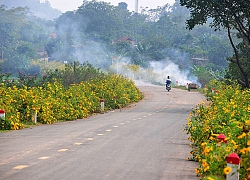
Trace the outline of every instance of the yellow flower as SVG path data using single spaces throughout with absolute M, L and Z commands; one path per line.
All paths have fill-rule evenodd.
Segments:
M 248 173 L 247 178 L 250 179 L 250 174 L 249 175 Z
M 201 144 L 202 148 L 204 148 L 206 146 L 206 142 L 204 142 Z
M 197 167 L 195 170 L 196 175 L 197 174 L 199 174 L 199 169 Z
M 235 145 L 236 145 L 236 142 L 233 140 L 230 141 L 230 142 Z
M 247 147 L 246 150 L 248 152 L 250 152 L 250 147 Z
M 244 133 L 243 131 L 242 135 L 241 135 L 236 138 L 240 139 L 244 138 L 246 135 L 245 131 Z
M 205 147 L 204 152 L 205 156 L 206 155 L 211 151 L 212 151 L 213 148 L 211 147 L 212 148 L 208 147 Z
M 208 177 L 207 180 L 214 180 L 214 178 Z
M 208 165 L 205 159 L 202 160 L 202 165 L 203 167 L 207 167 Z
M 236 149 L 238 148 L 238 145 L 234 145 L 233 148 Z
M 224 170 L 224 174 L 226 174 L 226 175 L 230 173 L 232 170 L 232 168 L 228 166 L 225 168 L 224 168 L 223 172 Z
M 204 173 L 205 172 L 208 170 L 210 170 L 208 169 L 210 168 L 208 164 L 204 169 Z
M 212 137 L 212 136 L 208 138 L 210 139 L 208 140 L 212 140 L 212 142 L 215 138 Z
M 250 140 L 247 142 L 247 146 L 250 146 Z

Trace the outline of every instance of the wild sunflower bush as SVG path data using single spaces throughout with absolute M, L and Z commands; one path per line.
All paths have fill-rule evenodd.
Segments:
M 15 85 L 11 86 L 7 86 L 4 82 L 0 84 L 0 92 L 1 96 L 0 103 L 0 109 L 5 109 L 5 119 L 1 119 L 0 129 L 18 129 L 23 128 L 25 124 L 32 124 L 34 121 L 34 114 L 37 113 L 37 122 L 49 124 L 59 121 L 72 120 L 84 118 L 93 113 L 101 111 L 100 100 L 104 98 L 105 104 L 105 110 L 118 108 L 140 100 L 142 96 L 138 89 L 135 85 L 133 81 L 115 74 L 102 74 L 102 76 L 95 77 L 88 81 L 82 82 L 78 84 L 72 84 L 68 87 L 63 86 L 63 84 L 55 79 L 53 82 L 47 82 L 38 86 L 29 86 L 23 85 L 21 88 Z
M 203 179 L 225 179 L 225 175 L 231 171 L 228 168 L 226 162 L 226 157 L 230 154 L 235 152 L 240 158 L 240 167 L 239 171 L 241 180 L 245 180 L 250 179 L 250 101 L 250 89 L 241 90 L 239 86 L 233 83 L 230 85 L 217 81 L 211 81 L 207 94 L 207 96 L 211 102 L 208 106 L 203 103 L 194 108 L 191 113 L 185 128 L 186 132 L 191 136 L 189 138 L 191 142 L 192 149 L 191 153 L 192 155 L 191 159 L 199 162 L 199 166 L 196 170 L 197 175 Z M 219 134 L 224 134 L 226 137 L 225 141 L 221 141 L 217 138 Z M 211 87 L 215 87 L 215 93 L 211 93 Z

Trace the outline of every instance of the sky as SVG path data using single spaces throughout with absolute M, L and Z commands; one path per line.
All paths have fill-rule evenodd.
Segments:
M 83 2 L 83 0 L 49 0 L 50 3 L 52 7 L 58 9 L 63 12 L 76 10 Z M 140 11 L 140 7 L 147 7 L 150 9 L 155 9 L 159 6 L 162 6 L 168 3 L 172 5 L 175 1 L 176 0 L 138 0 L 139 13 Z M 135 0 L 103 0 L 103 1 L 111 3 L 111 5 L 112 5 L 118 6 L 118 3 L 123 2 L 127 3 L 129 11 L 135 11 Z M 40 0 L 40 2 L 44 2 L 46 0 Z

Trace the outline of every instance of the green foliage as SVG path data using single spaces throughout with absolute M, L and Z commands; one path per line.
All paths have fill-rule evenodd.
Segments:
M 190 17 L 187 21 L 188 28 L 192 29 L 196 26 L 205 24 L 209 18 L 211 18 L 210 25 L 212 27 L 216 29 L 214 30 L 226 29 L 229 40 L 234 52 L 234 56 L 231 58 L 229 58 L 230 64 L 230 71 L 234 77 L 237 77 L 239 82 L 243 87 L 250 88 L 249 71 L 250 67 L 248 61 L 249 63 L 249 53 L 250 37 L 249 39 L 250 30 L 249 26 L 250 22 L 250 11 L 248 7 L 249 2 L 248 0 L 232 1 L 221 1 L 215 0 L 207 1 L 185 0 L 180 0 L 181 5 L 186 7 L 191 10 Z M 235 73 L 235 72 L 239 71 L 238 76 Z
M 19 70 L 18 83 L 15 85 L 18 87 L 25 87 L 23 86 L 32 87 L 37 87 L 42 85 L 42 80 L 39 78 L 38 78 L 36 74 L 34 75 L 26 75 L 20 71 Z
M 122 23 L 124 19 L 122 18 L 128 18 L 131 13 L 128 12 L 117 6 L 113 6 L 106 2 L 88 1 L 84 1 L 75 14 L 80 18 L 85 20 L 80 22 L 80 27 L 85 27 L 86 31 L 86 33 L 91 34 L 95 33 L 99 34 L 100 41 L 101 40 L 102 40 L 106 42 L 110 42 L 113 40 L 117 38 L 122 37 L 123 34 L 122 34 L 125 29 L 126 24 Z M 88 25 L 86 24 L 88 21 Z
M 31 67 L 30 63 L 31 59 L 35 59 L 37 56 L 37 52 L 41 44 L 45 43 L 45 39 L 41 39 L 47 31 L 44 26 L 43 21 L 39 21 L 39 19 L 29 15 L 28 9 L 19 7 L 18 8 L 14 8 L 7 10 L 1 5 L 0 10 L 1 17 L 5 17 L 0 19 L 0 53 L 1 51 L 0 57 L 1 61 L 0 62 L 2 71 L 5 72 L 11 73 L 16 76 L 19 75 L 16 73 L 20 70 L 24 72 L 34 73 L 39 73 L 39 69 L 36 67 Z M 35 72 L 34 69 L 38 71 Z
M 192 71 L 193 74 L 198 77 L 198 81 L 201 83 L 202 87 L 203 87 L 208 84 L 210 83 L 208 82 L 214 78 L 205 67 L 201 66 L 193 66 Z
M 189 70 L 191 65 L 191 58 L 201 58 L 208 59 L 209 63 L 202 65 L 214 71 L 218 70 L 222 70 L 227 67 L 226 57 L 230 55 L 229 41 L 225 39 L 226 35 L 224 31 L 216 34 L 212 32 L 207 26 L 197 27 L 190 33 L 185 27 L 185 21 L 189 16 L 189 11 L 185 8 L 180 6 L 179 1 L 176 1 L 173 6 L 167 5 L 150 10 L 145 9 L 140 13 L 133 13 L 126 10 L 126 3 L 119 6 L 113 6 L 106 2 L 88 1 L 84 1 L 82 5 L 75 11 L 68 11 L 53 21 L 46 21 L 35 17 L 29 14 L 29 10 L 22 8 L 14 8 L 8 11 L 5 7 L 1 7 L 1 12 L 4 18 L 0 19 L 0 37 L 3 41 L 0 41 L 1 58 L 0 62 L 3 72 L 12 72 L 12 75 L 18 76 L 17 72 L 20 70 L 26 74 L 36 74 L 39 76 L 45 74 L 45 66 L 33 66 L 34 60 L 45 58 L 49 61 L 53 61 L 73 63 L 74 61 L 87 62 L 97 67 L 108 69 L 111 64 L 111 56 L 116 55 L 127 57 L 133 63 L 141 66 L 147 68 L 151 61 L 159 61 L 169 59 L 175 63 L 183 70 Z M 130 40 L 120 41 L 124 38 Z
M 11 129 L 11 122 L 8 120 L 2 117 L 0 117 L 0 130 L 7 130 Z
M 192 159 L 199 162 L 199 167 L 196 171 L 199 176 L 203 179 L 214 176 L 220 179 L 224 179 L 225 168 L 227 167 L 225 159 L 228 155 L 234 152 L 240 156 L 240 180 L 248 179 L 249 175 L 250 161 L 249 162 L 250 148 L 250 120 L 249 122 L 250 116 L 249 89 L 241 90 L 240 86 L 233 82 L 229 85 L 221 81 L 214 80 L 210 82 L 206 95 L 210 101 L 210 105 L 204 103 L 200 104 L 193 110 L 191 114 L 185 129 L 190 136 L 190 140 L 192 143 Z M 219 134 L 224 134 L 226 137 L 225 141 L 221 141 L 217 138 Z M 211 88 L 215 89 L 214 93 L 211 92 Z
M 241 66 L 236 66 L 237 62 L 235 62 L 236 56 L 235 58 L 235 54 L 233 57 L 229 58 L 230 63 L 229 64 L 229 69 L 228 73 L 229 73 L 231 78 L 236 79 L 240 81 L 248 81 L 244 79 L 250 79 L 250 53 L 249 48 L 246 48 L 246 44 L 244 43 L 239 43 L 238 47 L 241 53 L 238 54 L 239 58 L 240 58 L 240 62 Z M 245 84 L 241 82 L 239 82 L 242 84 Z M 243 70 L 244 74 L 242 72 Z
M 51 71 L 47 71 L 46 75 L 43 77 L 43 81 L 46 82 L 53 82 L 55 77 L 58 81 L 59 81 L 65 86 L 63 87 L 68 87 L 72 84 L 79 84 L 82 82 L 90 81 L 92 79 L 98 77 L 100 78 L 104 76 L 103 72 L 100 72 L 99 69 L 94 68 L 91 64 L 87 63 L 80 64 L 79 62 L 75 62 L 71 64 L 66 64 L 64 69 L 58 69 L 55 71 L 49 70 Z
M 14 0 L 9 0 L 7 1 L 2 1 L 1 4 L 7 6 L 8 8 L 25 7 L 29 7 L 31 12 L 37 16 L 44 19 L 51 20 L 56 18 L 61 15 L 61 12 L 59 10 L 55 9 L 52 8 L 49 2 L 50 1 L 46 1 L 42 3 L 38 0 L 22 0 L 18 1 Z
M 132 81 L 121 76 L 113 74 L 105 74 L 93 69 L 90 65 L 81 66 L 79 65 L 76 69 L 77 73 L 75 74 L 85 76 L 85 80 L 80 82 L 77 84 L 68 84 L 64 85 L 55 79 L 51 82 L 47 81 L 39 85 L 39 79 L 34 76 L 26 76 L 20 72 L 20 78 L 16 81 L 12 81 L 11 86 L 4 81 L 0 85 L 1 98 L 0 99 L 0 107 L 5 110 L 6 114 L 5 120 L 1 120 L 1 129 L 18 129 L 23 128 L 25 124 L 32 124 L 34 121 L 34 114 L 37 113 L 37 122 L 49 124 L 59 121 L 72 120 L 84 118 L 96 112 L 101 112 L 100 99 L 105 99 L 105 111 L 111 109 L 120 108 L 134 102 L 141 100 L 142 96 L 137 88 Z M 70 73 L 72 69 L 69 65 L 64 72 Z M 55 74 L 60 78 L 64 78 L 64 74 L 59 73 Z M 60 80 L 65 83 L 66 82 L 61 79 Z

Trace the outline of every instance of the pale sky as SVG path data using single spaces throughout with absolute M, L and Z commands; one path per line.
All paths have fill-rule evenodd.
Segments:
M 50 3 L 52 7 L 60 10 L 63 12 L 67 11 L 71 11 L 76 10 L 79 6 L 83 4 L 83 0 L 49 0 Z M 176 0 L 138 0 L 139 13 L 140 11 L 140 7 L 147 7 L 150 9 L 156 9 L 158 6 L 162 6 L 168 3 L 172 5 L 175 1 Z M 104 0 L 102 1 L 109 2 L 113 5 L 118 6 L 118 3 L 123 2 L 127 3 L 129 11 L 135 11 L 135 1 L 137 0 Z M 40 0 L 40 2 L 44 2 L 46 0 Z M 103 0 L 99 0 L 101 1 Z

